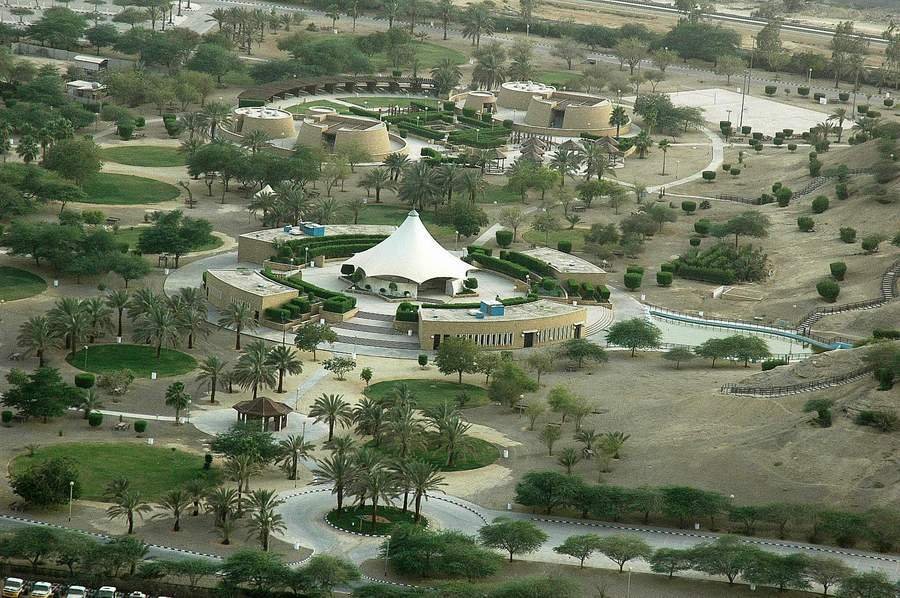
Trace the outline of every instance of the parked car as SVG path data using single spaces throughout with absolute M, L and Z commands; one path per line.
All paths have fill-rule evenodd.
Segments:
M 95 598 L 117 598 L 117 591 L 116 587 L 110 586 L 103 586 L 98 589 L 95 595 Z
M 41 582 L 34 582 L 31 587 L 29 595 L 32 598 L 51 598 L 54 594 L 54 589 L 52 583 L 40 581 Z
M 68 588 L 65 595 L 65 598 L 86 598 L 87 594 L 87 589 L 83 586 L 73 585 Z
M 147 594 L 145 594 L 139 591 L 135 591 L 128 594 L 128 598 L 149 598 Z
M 13 577 L 9 577 L 4 580 L 2 591 L 2 598 L 19 598 L 24 595 L 24 580 Z

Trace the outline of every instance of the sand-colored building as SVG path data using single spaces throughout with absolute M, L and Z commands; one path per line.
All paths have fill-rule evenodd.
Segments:
M 496 110 L 497 98 L 494 93 L 487 91 L 472 91 L 465 94 L 463 106 L 465 109 L 469 109 L 484 113 L 492 113 Z
M 556 91 L 555 87 L 537 82 L 527 81 L 513 81 L 503 83 L 500 88 L 497 97 L 497 105 L 502 108 L 506 108 L 514 110 L 524 111 L 528 109 L 531 103 L 532 97 L 548 98 Z
M 617 129 L 608 122 L 613 109 L 613 103 L 607 98 L 592 94 L 557 90 L 553 87 L 533 82 L 504 82 L 497 96 L 498 118 L 509 118 L 514 121 L 513 130 L 539 135 L 547 135 L 557 137 L 577 137 L 584 133 L 600 136 L 615 136 Z M 630 129 L 630 123 L 619 127 L 619 134 L 627 134 Z
M 271 139 L 293 138 L 295 134 L 293 115 L 289 112 L 280 109 L 268 107 L 241 107 L 234 110 L 230 131 L 235 134 L 243 137 L 255 131 L 262 131 Z
M 256 319 L 260 319 L 264 313 L 266 309 L 278 307 L 299 295 L 298 290 L 275 282 L 263 276 L 259 272 L 248 269 L 231 269 L 229 270 L 207 270 L 204 275 L 204 287 L 207 299 L 212 306 L 222 310 L 227 307 L 233 302 L 242 302 L 248 304 L 253 312 Z
M 585 282 L 595 286 L 600 285 L 605 285 L 607 281 L 607 272 L 600 267 L 588 261 L 568 253 L 548 247 L 538 247 L 531 249 L 519 252 L 547 264 L 553 272 L 554 278 L 561 281 L 574 280 L 580 283 Z
M 402 149 L 393 145 L 385 123 L 374 119 L 360 116 L 339 114 L 331 108 L 316 107 L 310 109 L 307 117 L 301 121 L 297 138 L 298 144 L 314 147 L 324 147 L 327 152 L 332 153 L 338 152 L 344 147 L 355 145 L 365 150 L 375 161 L 379 161 L 392 152 L 405 150 L 405 142 Z
M 351 224 L 337 225 L 322 225 L 310 222 L 302 222 L 296 226 L 288 226 L 251 232 L 240 235 L 238 239 L 238 262 L 261 264 L 276 254 L 275 243 L 312 237 L 329 237 L 341 235 L 382 235 L 387 236 L 394 232 L 397 227 L 390 225 L 355 225 Z
M 480 308 L 470 310 L 423 308 L 419 310 L 419 322 L 418 331 L 421 350 L 437 350 L 443 340 L 453 337 L 469 338 L 482 348 L 490 350 L 508 350 L 546 346 L 581 337 L 586 323 L 587 313 L 584 308 L 542 299 L 533 302 L 512 306 L 503 306 L 499 301 L 483 301 Z

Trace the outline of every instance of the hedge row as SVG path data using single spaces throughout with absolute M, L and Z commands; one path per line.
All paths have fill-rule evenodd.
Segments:
M 418 322 L 418 314 L 419 306 L 408 302 L 403 302 L 398 305 L 395 316 L 396 321 L 413 322 Z
M 271 280 L 313 295 L 318 298 L 324 300 L 323 310 L 334 313 L 344 313 L 356 306 L 356 298 L 342 293 L 333 291 L 319 287 L 294 276 L 287 277 L 263 270 L 262 274 Z
M 375 240 L 371 241 L 362 241 L 358 243 L 353 243 L 332 245 L 320 246 L 310 250 L 308 254 L 310 258 L 321 256 L 328 258 L 349 257 L 355 254 L 369 249 L 380 243 L 380 240 Z
M 380 116 L 377 112 L 369 110 L 355 106 L 349 106 L 348 111 L 352 114 L 365 117 L 371 118 L 376 120 L 380 120 Z
M 518 264 L 503 259 L 492 257 L 482 253 L 474 253 L 469 256 L 475 263 L 487 269 L 499 272 L 523 281 L 530 275 L 529 269 Z
M 480 308 L 480 302 L 468 302 L 466 303 L 425 304 L 422 305 L 423 308 L 436 309 L 451 309 L 455 310 L 464 309 L 476 309 Z M 499 301 L 505 306 L 514 306 L 534 302 L 540 298 L 534 294 L 530 294 L 524 297 L 502 298 Z
M 676 273 L 678 277 L 706 282 L 722 284 L 732 284 L 737 280 L 734 272 L 730 270 L 726 270 L 685 265 L 686 264 L 676 263 Z
M 501 251 L 500 255 L 501 259 L 505 259 L 511 262 L 521 265 L 542 276 L 553 276 L 553 271 L 549 264 L 543 261 L 525 254 L 513 251 Z
M 447 135 L 443 132 L 435 131 L 429 128 L 420 126 L 404 121 L 395 125 L 401 130 L 427 139 L 438 140 L 443 140 Z
M 282 244 L 281 247 L 287 246 L 294 250 L 294 255 L 298 255 L 297 250 L 307 247 L 311 250 L 315 247 L 326 245 L 332 245 L 358 242 L 368 240 L 384 240 L 387 235 L 377 234 L 348 234 L 346 235 L 336 235 L 324 237 L 308 237 L 296 239 L 292 239 Z

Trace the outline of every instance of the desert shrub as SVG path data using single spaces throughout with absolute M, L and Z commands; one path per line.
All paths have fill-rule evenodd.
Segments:
M 850 94 L 847 92 L 839 92 L 838 97 L 841 102 L 845 102 L 849 100 Z
M 874 329 L 872 334 L 873 338 L 879 339 L 883 339 L 896 340 L 900 339 L 900 330 L 894 329 L 878 329 Z
M 849 198 L 850 193 L 847 184 L 843 182 L 836 183 L 836 195 L 839 200 L 845 200 Z
M 689 239 L 689 244 L 693 247 L 697 247 L 701 244 L 701 239 L 698 237 L 693 237 Z
M 630 272 L 625 274 L 624 279 L 624 283 L 626 287 L 630 290 L 635 290 L 641 286 L 642 276 L 639 274 L 634 272 Z
M 708 234 L 711 228 L 711 223 L 707 218 L 702 218 L 694 223 L 694 230 L 697 234 L 704 235 L 704 236 Z
M 147 421 L 143 420 L 138 420 L 134 422 L 134 429 L 136 433 L 141 434 L 145 432 L 148 426 Z
M 766 95 L 769 96 L 773 96 L 776 94 L 777 90 L 777 86 L 773 85 L 766 85 L 764 89 Z
M 656 279 L 659 286 L 667 287 L 672 284 L 673 276 L 672 272 L 661 271 L 656 273 Z
M 96 428 L 102 425 L 103 419 L 103 414 L 96 411 L 91 411 L 88 417 L 88 422 L 91 427 Z
M 767 256 L 760 250 L 748 244 L 735 249 L 731 243 L 719 243 L 704 250 L 692 249 L 674 261 L 676 275 L 684 278 L 720 284 L 731 284 L 737 281 L 747 282 L 765 279 Z
M 785 186 L 781 186 L 773 193 L 778 201 L 779 205 L 783 207 L 787 205 L 793 197 L 793 193 L 791 189 Z
M 704 180 L 711 183 L 715 180 L 716 176 L 716 172 L 714 171 L 710 171 L 706 170 L 708 171 L 703 171 L 701 177 L 702 175 L 703 181 Z
M 495 238 L 498 245 L 503 248 L 508 248 L 511 244 L 513 239 L 513 235 L 512 231 L 506 230 L 498 230 L 495 234 Z
M 815 177 L 819 176 L 822 166 L 822 162 L 817 159 L 816 157 L 810 158 L 808 166 L 810 176 Z
M 862 410 L 854 417 L 854 424 L 873 427 L 883 432 L 892 432 L 898 429 L 900 422 L 896 413 L 892 411 L 876 410 Z
M 478 280 L 473 277 L 469 277 L 464 280 L 464 287 L 468 289 L 473 290 L 478 288 Z
M 796 151 L 798 146 L 797 145 L 796 143 L 789 143 L 787 147 L 790 152 L 794 152 Z
M 846 263 L 838 261 L 840 262 L 834 262 L 829 264 L 831 275 L 836 279 L 834 280 L 843 281 L 847 270 Z
M 740 175 L 741 171 L 741 169 L 737 167 L 732 167 L 729 172 L 732 176 L 736 176 Z
M 697 205 L 695 201 L 686 200 L 681 202 L 681 207 L 684 212 L 688 214 L 692 214 L 696 211 Z
M 93 387 L 95 383 L 95 378 L 94 374 L 90 373 L 79 373 L 74 376 L 74 382 L 76 387 L 84 389 L 89 389 Z
M 708 200 L 702 200 L 699 205 L 699 209 L 703 210 L 710 209 L 711 207 L 711 202 Z
M 813 231 L 814 227 L 814 222 L 812 218 L 807 216 L 798 217 L 797 222 L 798 227 L 801 232 L 809 232 Z
M 571 253 L 572 249 L 572 242 L 569 240 L 560 240 L 557 244 L 557 250 L 567 253 Z
M 833 279 L 823 279 L 817 283 L 816 288 L 819 295 L 828 302 L 834 302 L 840 294 L 840 286 Z
M 863 250 L 868 253 L 874 253 L 878 251 L 878 248 L 882 240 L 884 240 L 882 236 L 878 235 L 868 235 L 862 239 L 861 245 Z
M 810 89 L 809 87 L 805 86 L 799 86 L 797 90 L 797 94 L 805 97 L 809 95 Z
M 722 170 L 726 172 L 728 172 L 730 169 L 732 165 L 729 163 L 723 163 L 722 166 Z
M 873 174 L 876 182 L 880 184 L 885 184 L 890 182 L 896 178 L 900 172 L 900 167 L 894 162 L 890 160 L 879 160 L 873 167 Z
M 819 427 L 824 428 L 832 427 L 832 415 L 831 408 L 834 402 L 829 399 L 811 399 L 804 404 L 803 411 L 806 413 L 815 412 L 817 415 L 814 421 Z
M 788 365 L 787 361 L 783 359 L 769 359 L 762 362 L 761 367 L 762 371 L 767 371 L 783 365 Z
M 850 227 L 841 227 L 839 232 L 841 241 L 848 243 L 855 243 L 857 236 L 857 232 L 854 228 Z
M 0 415 L 0 421 L 5 425 L 6 425 L 12 422 L 14 415 L 12 411 L 8 410 L 4 410 Z
M 811 206 L 813 212 L 817 214 L 823 213 L 829 206 L 829 202 L 828 197 L 823 195 L 819 195 L 812 201 Z

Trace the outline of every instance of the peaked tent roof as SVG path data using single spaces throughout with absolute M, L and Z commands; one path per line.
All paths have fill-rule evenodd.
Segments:
M 399 228 L 386 239 L 377 245 L 350 258 L 345 263 L 362 269 L 367 276 L 391 276 L 404 278 L 420 284 L 435 278 L 464 278 L 467 272 L 476 268 L 454 256 L 436 242 L 422 223 L 418 213 L 413 209 Z
M 240 402 L 234 405 L 232 408 L 240 413 L 249 415 L 253 417 L 273 417 L 290 414 L 294 410 L 286 404 L 280 402 L 274 401 L 266 397 L 258 397 L 258 399 Z

